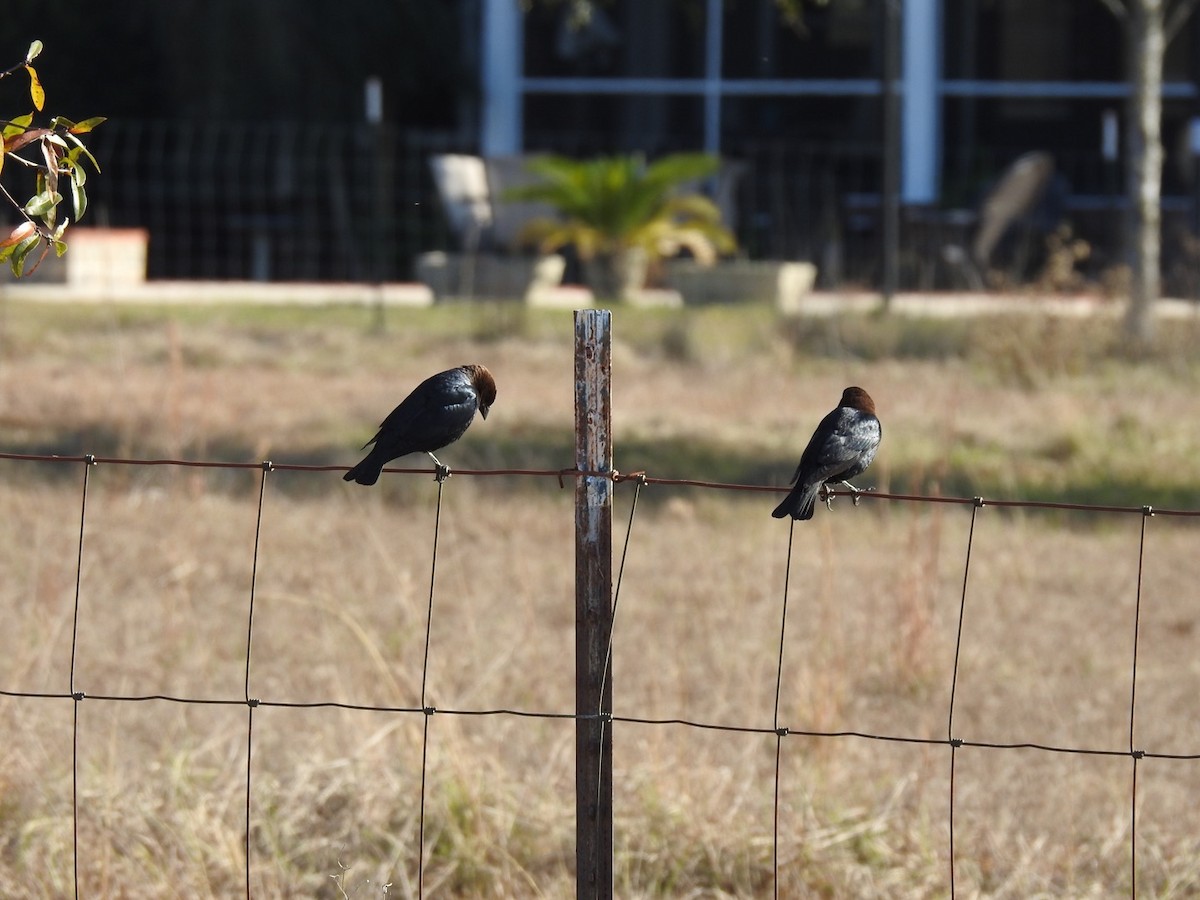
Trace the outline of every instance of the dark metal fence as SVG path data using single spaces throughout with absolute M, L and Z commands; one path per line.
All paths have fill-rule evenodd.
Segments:
M 90 183 L 93 224 L 149 229 L 149 278 L 327 281 L 412 280 L 418 253 L 452 247 L 427 161 L 434 153 L 475 152 L 470 135 L 382 126 L 296 123 L 206 123 L 129 120 L 105 123 L 91 143 L 105 171 Z M 742 252 L 755 259 L 807 259 L 818 264 L 822 286 L 875 285 L 878 277 L 881 156 L 876 145 L 850 142 L 803 142 L 748 139 L 726 142 L 725 157 L 742 163 L 731 211 Z M 1057 154 L 1057 187 L 1033 240 L 1040 244 L 1050 221 L 1066 221 L 1093 249 L 1080 269 L 1093 278 L 1120 260 L 1120 225 L 1124 209 L 1119 173 L 1092 154 Z M 939 257 L 945 243 L 961 240 L 964 226 L 903 229 L 901 288 L 961 287 Z M 1164 199 L 1164 271 L 1172 288 L 1171 274 L 1190 271 L 1193 201 L 1172 182 Z M 1008 152 L 994 148 L 970 165 L 971 178 L 948 178 L 943 206 L 961 208 L 963 223 L 992 180 L 1027 146 Z M 611 150 L 601 136 L 570 132 L 535 132 L 526 140 L 530 150 L 585 155 Z M 665 146 L 644 147 L 648 155 L 693 147 Z M 1037 253 L 1019 278 L 1034 276 Z

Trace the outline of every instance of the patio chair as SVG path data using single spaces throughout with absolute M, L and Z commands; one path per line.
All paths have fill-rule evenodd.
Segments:
M 1054 160 L 1048 152 L 1034 151 L 1020 156 L 1004 172 L 979 205 L 969 249 L 959 244 L 949 244 L 943 247 L 943 258 L 960 272 L 972 289 L 981 290 L 984 286 L 984 275 L 991 266 L 993 255 L 1003 238 L 1015 227 L 1026 225 L 1026 232 L 1014 268 L 1020 268 L 1028 254 L 1028 240 L 1032 216 L 1045 195 L 1054 175 Z
M 430 165 L 441 204 L 451 231 L 463 252 L 473 254 L 481 248 L 485 234 L 493 223 L 493 213 L 484 161 L 480 157 L 463 154 L 443 154 L 430 157 Z

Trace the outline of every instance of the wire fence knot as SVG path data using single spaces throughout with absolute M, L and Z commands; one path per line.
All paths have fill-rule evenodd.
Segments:
M 72 699 L 78 702 L 83 700 L 86 696 L 84 692 L 78 691 L 71 694 Z

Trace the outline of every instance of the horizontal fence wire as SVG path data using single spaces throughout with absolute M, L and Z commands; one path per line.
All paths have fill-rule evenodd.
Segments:
M 1148 506 L 1112 505 L 1054 501 L 912 494 L 872 490 L 854 491 L 830 488 L 827 492 L 830 497 L 849 496 L 864 500 L 901 501 L 929 504 L 971 505 L 985 507 L 1119 513 L 1200 518 L 1200 510 Z M 615 483 L 636 482 L 646 485 L 693 487 L 732 492 L 767 493 L 787 493 L 790 487 L 651 476 L 642 470 L 626 473 L 617 470 L 598 472 L 581 471 L 571 466 L 558 469 L 510 468 L 469 469 L 452 468 L 453 475 L 476 477 L 513 477 L 554 478 L 565 488 L 566 479 L 601 476 L 611 478 Z M 319 472 L 347 472 L 351 467 L 339 464 L 293 464 L 268 461 L 250 462 L 194 460 L 177 458 L 138 458 L 106 457 L 92 454 L 76 455 L 32 454 L 0 452 L 0 460 L 70 463 L 90 462 L 97 464 L 146 467 L 161 466 L 253 470 L 267 468 L 276 471 Z M 381 470 L 388 473 L 437 475 L 434 467 L 389 467 Z
M 1147 521 L 1153 516 L 1200 518 L 1200 510 L 1023 500 L 892 493 L 881 491 L 828 490 L 828 496 L 851 496 L 856 500 L 921 504 L 953 504 L 973 508 L 963 570 L 946 737 L 926 737 L 855 730 L 817 730 L 786 727 L 779 718 L 794 522 L 789 534 L 780 621 L 774 710 L 772 725 L 715 723 L 687 718 L 653 717 L 585 711 L 540 710 L 500 707 L 470 709 L 434 707 L 426 699 L 430 631 L 435 610 L 438 535 L 445 473 L 432 468 L 385 467 L 384 472 L 433 475 L 439 479 L 425 633 L 420 705 L 402 706 L 318 700 L 286 701 L 250 696 L 251 651 L 254 625 L 254 597 L 266 486 L 271 472 L 286 471 L 313 473 L 348 471 L 349 466 L 248 462 L 54 455 L 0 452 L 0 460 L 83 466 L 72 632 L 69 688 L 66 692 L 14 690 L 0 686 L 0 697 L 34 700 L 73 700 L 72 745 L 72 817 L 75 896 L 79 897 L 79 705 L 84 701 L 139 703 L 157 701 L 178 704 L 246 707 L 245 894 L 251 896 L 251 832 L 253 817 L 251 774 L 254 714 L 258 708 L 331 709 L 424 716 L 421 756 L 421 803 L 417 890 L 422 897 L 425 854 L 424 811 L 430 719 L 436 716 L 483 717 L 576 721 L 601 719 L 607 725 L 670 727 L 775 737 L 773 855 L 775 896 L 779 896 L 779 819 L 780 761 L 784 739 L 807 738 L 869 741 L 948 748 L 949 752 L 949 893 L 955 896 L 955 763 L 959 748 L 1003 751 L 1028 750 L 1085 757 L 1125 758 L 1131 760 L 1130 835 L 1131 896 L 1136 896 L 1138 762 L 1147 759 L 1200 761 L 1200 753 L 1161 752 L 1136 746 L 1135 724 L 1138 641 Z M 955 734 L 954 703 L 970 580 L 970 562 L 978 511 L 986 507 L 1055 510 L 1137 515 L 1142 517 L 1133 626 L 1127 747 L 1089 747 L 1025 741 L 1003 742 L 976 740 Z M 245 689 L 243 697 L 198 697 L 157 694 L 88 693 L 76 687 L 75 659 L 88 506 L 89 471 L 96 465 L 256 470 L 261 472 L 246 634 Z M 635 521 L 637 495 L 648 485 L 687 487 L 727 492 L 786 493 L 787 487 L 656 477 L 643 472 L 586 472 L 573 468 L 549 469 L 497 469 L 453 469 L 455 475 L 471 477 L 518 477 L 556 480 L 560 488 L 577 478 L 601 476 L 635 486 L 618 577 L 614 585 L 614 620 L 608 653 L 617 641 L 616 604 Z

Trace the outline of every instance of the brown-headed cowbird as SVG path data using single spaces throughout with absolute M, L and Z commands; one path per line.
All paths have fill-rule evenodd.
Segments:
M 495 381 L 487 368 L 481 365 L 464 365 L 432 376 L 417 386 L 384 420 L 375 436 L 363 446 L 375 445 L 364 459 L 345 474 L 344 480 L 369 485 L 376 483 L 383 467 L 387 462 L 414 452 L 427 452 L 439 469 L 448 472 L 433 453 L 460 438 L 469 426 L 477 409 L 485 420 L 496 397 Z
M 814 432 L 802 456 L 793 479 L 796 486 L 771 514 L 777 519 L 790 515 L 793 519 L 804 520 L 812 518 L 816 500 L 824 484 L 843 483 L 853 491 L 859 490 L 849 483 L 849 479 L 862 473 L 872 463 L 881 439 L 881 427 L 872 399 L 862 387 L 852 386 L 845 389 L 838 407 L 824 417 Z

